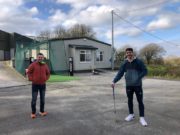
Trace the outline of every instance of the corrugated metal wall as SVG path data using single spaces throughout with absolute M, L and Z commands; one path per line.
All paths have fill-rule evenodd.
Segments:
M 9 60 L 10 58 L 10 34 L 0 30 L 0 60 Z

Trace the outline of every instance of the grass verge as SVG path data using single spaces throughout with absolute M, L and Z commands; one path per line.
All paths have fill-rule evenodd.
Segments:
M 55 75 L 51 75 L 48 81 L 49 82 L 65 82 L 75 80 L 79 80 L 79 78 L 78 77 L 68 76 Z

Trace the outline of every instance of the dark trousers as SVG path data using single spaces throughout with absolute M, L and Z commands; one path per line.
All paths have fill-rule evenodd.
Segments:
M 133 108 L 133 97 L 135 91 L 136 96 L 139 106 L 139 115 L 140 117 L 144 117 L 144 110 L 143 97 L 143 93 L 142 86 L 128 86 L 126 87 L 126 91 L 128 99 L 129 114 L 133 114 L 134 113 Z
M 32 99 L 31 103 L 32 113 L 35 114 L 36 112 L 36 103 L 38 95 L 38 91 L 40 95 L 40 112 L 44 112 L 45 99 L 45 95 L 46 85 L 44 84 L 42 85 L 32 84 Z

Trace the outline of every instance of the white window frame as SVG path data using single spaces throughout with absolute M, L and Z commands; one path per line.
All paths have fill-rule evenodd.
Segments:
M 103 60 L 103 56 L 104 52 L 102 51 L 96 51 L 96 61 L 98 62 L 102 62 Z
M 25 53 L 25 59 L 29 59 L 30 57 L 30 50 L 26 50 Z
M 90 63 L 92 61 L 92 53 L 91 50 L 80 50 L 80 52 L 79 52 L 79 60 L 80 60 L 80 63 Z M 85 61 L 81 61 L 81 54 L 84 54 L 85 55 Z M 89 61 L 87 57 L 88 57 L 89 54 L 89 58 L 90 60 Z M 84 51 L 84 52 L 83 51 Z M 83 53 L 82 53 L 83 52 Z

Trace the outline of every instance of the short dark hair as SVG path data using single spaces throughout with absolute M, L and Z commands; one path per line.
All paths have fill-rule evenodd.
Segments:
M 126 48 L 125 52 L 126 51 L 132 51 L 133 53 L 133 48 Z
M 39 55 L 43 55 L 44 57 L 43 53 L 38 53 L 37 56 Z

